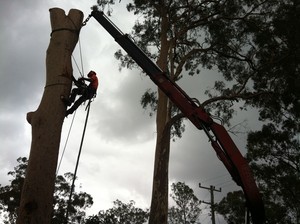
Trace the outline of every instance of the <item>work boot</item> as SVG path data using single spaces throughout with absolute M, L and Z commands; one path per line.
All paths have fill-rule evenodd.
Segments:
M 64 103 L 66 106 L 70 106 L 71 104 L 71 100 L 70 102 L 69 98 L 65 98 L 62 94 L 61 99 Z

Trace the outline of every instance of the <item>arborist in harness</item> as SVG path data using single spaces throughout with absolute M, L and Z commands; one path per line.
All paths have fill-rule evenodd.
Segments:
M 80 96 L 77 100 L 73 105 L 73 106 L 66 111 L 66 117 L 70 114 L 72 114 L 81 104 L 87 100 L 89 100 L 96 96 L 96 92 L 98 87 L 98 79 L 96 74 L 94 71 L 90 71 L 87 76 L 89 77 L 87 78 L 82 77 L 77 80 L 74 77 L 74 82 L 77 87 L 73 89 L 69 98 L 66 98 L 62 96 L 62 101 L 67 105 L 65 106 L 70 106 L 74 102 L 77 95 L 81 95 Z M 85 81 L 91 82 L 88 84 L 90 85 L 85 85 Z

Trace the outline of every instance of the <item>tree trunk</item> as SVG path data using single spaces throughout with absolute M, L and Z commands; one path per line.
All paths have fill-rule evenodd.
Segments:
M 53 198 L 55 178 L 62 125 L 64 120 L 66 109 L 65 104 L 60 100 L 61 95 L 68 96 L 70 93 L 72 81 L 72 72 L 71 55 L 76 45 L 83 18 L 83 14 L 80 10 L 71 9 L 66 17 L 64 10 L 58 8 L 54 8 L 50 10 L 50 16 L 52 31 L 50 43 L 47 51 L 46 62 L 46 84 L 41 102 L 38 108 L 35 112 L 29 112 L 27 115 L 27 121 L 32 125 L 32 140 L 28 166 L 22 192 L 17 224 L 50 224 L 53 207 Z
M 164 130 L 157 138 L 155 157 L 154 170 L 153 181 L 152 196 L 150 213 L 149 224 L 153 224 L 157 223 L 166 224 L 168 216 L 168 188 L 169 166 L 170 144 L 170 128 L 166 127 L 165 126 Z
M 153 177 L 152 198 L 151 202 L 149 224 L 166 224 L 168 216 L 168 190 L 169 166 L 170 144 L 170 128 L 166 125 L 170 119 L 169 106 L 168 108 L 169 101 L 168 97 L 158 88 L 158 96 L 157 115 L 156 119 L 157 135 L 156 149 L 155 153 L 154 172 Z M 170 44 L 167 37 L 167 31 L 168 21 L 166 17 L 164 12 L 162 12 L 163 18 L 162 16 L 161 29 L 161 49 L 158 61 L 157 62 L 158 66 L 164 71 L 167 71 L 167 61 L 169 49 Z

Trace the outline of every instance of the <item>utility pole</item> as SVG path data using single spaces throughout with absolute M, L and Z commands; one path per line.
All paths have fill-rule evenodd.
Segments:
M 211 206 L 211 212 L 212 224 L 213 224 L 217 223 L 215 221 L 215 211 L 214 196 L 214 191 L 219 192 L 221 192 L 221 187 L 218 191 L 215 187 L 215 186 L 210 185 L 210 187 L 205 187 L 201 186 L 201 183 L 199 183 L 199 188 L 201 188 L 209 190 L 211 195 L 211 200 L 210 202 L 200 201 Z
M 55 174 L 57 163 L 62 125 L 65 117 L 66 109 L 65 105 L 61 100 L 61 95 L 65 96 L 69 96 L 72 83 L 72 72 L 71 55 L 77 43 L 83 19 L 83 12 L 72 8 L 67 16 L 64 10 L 57 8 L 53 8 L 48 11 L 50 11 L 50 18 L 52 30 L 50 42 L 46 56 L 46 82 L 42 99 L 37 111 L 27 113 L 27 120 L 32 128 L 32 139 L 28 165 L 22 191 L 17 221 L 16 224 L 50 224 L 51 222 L 53 207 L 53 197 L 55 182 Z

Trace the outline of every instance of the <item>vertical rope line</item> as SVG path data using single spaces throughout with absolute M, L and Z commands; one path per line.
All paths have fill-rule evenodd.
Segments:
M 84 76 L 80 69 L 78 64 L 76 60 L 73 55 L 72 53 L 72 58 L 75 63 L 76 66 L 78 71 L 79 71 L 81 77 L 83 77 Z
M 80 35 L 78 35 L 79 48 L 80 52 L 81 63 L 82 69 L 82 73 L 79 74 L 83 77 L 84 75 L 83 67 L 82 58 L 82 53 L 80 39 Z M 78 30 L 78 34 L 80 32 L 81 28 L 82 27 L 78 28 L 75 24 L 74 21 L 69 17 L 66 18 L 70 18 L 69 19 L 77 30 Z M 74 60 L 76 64 L 79 71 L 80 73 L 80 70 L 77 64 L 75 59 L 74 58 L 73 56 L 73 58 Z
M 83 141 L 84 141 L 85 133 L 87 125 L 90 109 L 90 101 L 92 100 L 89 100 L 88 108 L 87 109 L 87 113 L 86 117 L 83 131 L 80 146 L 79 151 L 75 168 L 73 179 L 70 192 L 67 208 L 66 213 L 66 224 L 68 224 L 68 217 L 71 204 L 73 191 L 74 191 L 75 181 L 78 168 L 80 157 L 82 149 Z
M 82 76 L 84 76 L 85 72 L 84 74 L 83 61 L 82 50 L 80 38 L 79 36 L 79 42 L 78 40 L 79 44 L 80 58 L 81 62 L 81 66 Z
M 71 205 L 73 190 L 74 192 L 75 181 L 77 173 L 79 162 L 83 144 L 86 129 L 89 115 L 91 99 L 90 99 L 88 104 L 87 113 L 86 117 L 83 131 L 81 141 L 79 150 L 76 163 L 74 174 L 70 191 L 70 193 L 67 207 L 65 220 L 66 224 L 68 223 L 69 210 Z M 81 73 L 79 67 L 77 64 L 75 59 L 73 58 L 79 71 L 81 76 L 83 77 L 84 75 L 83 62 L 82 49 L 81 44 L 80 37 L 79 35 L 78 39 L 80 55 L 81 65 L 81 71 L 82 69 Z M 71 19 L 71 21 L 74 25 L 76 27 L 73 21 Z
M 63 159 L 66 148 L 69 138 L 71 131 L 74 121 L 75 115 L 76 115 L 76 111 L 75 111 L 73 116 L 69 130 L 67 136 L 64 146 L 63 151 L 61 156 L 60 161 L 58 165 L 58 167 L 56 172 L 56 176 L 57 176 L 62 162 L 62 158 Z

